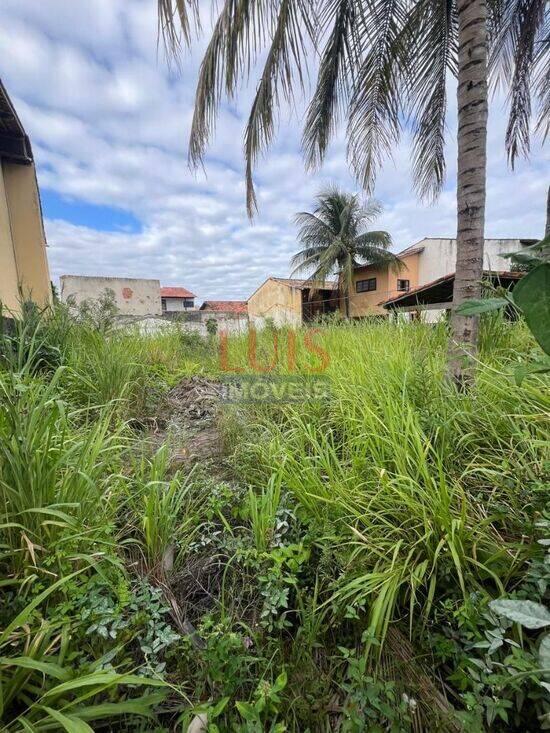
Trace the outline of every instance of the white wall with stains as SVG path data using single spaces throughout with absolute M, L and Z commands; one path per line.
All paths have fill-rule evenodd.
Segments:
M 91 276 L 64 275 L 60 277 L 60 298 L 64 303 L 71 297 L 77 305 L 86 300 L 97 300 L 106 289 L 113 291 L 116 305 L 121 315 L 162 315 L 160 288 L 160 281 L 155 279 L 146 279 Z

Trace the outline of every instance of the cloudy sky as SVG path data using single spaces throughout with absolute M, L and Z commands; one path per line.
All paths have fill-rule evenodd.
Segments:
M 336 140 L 322 170 L 314 175 L 304 173 L 299 145 L 303 108 L 283 115 L 276 144 L 257 168 L 259 213 L 252 224 L 247 220 L 244 203 L 242 132 L 252 89 L 244 88 L 236 104 L 223 106 L 204 172 L 192 173 L 187 166 L 187 145 L 198 66 L 205 42 L 203 38 L 184 59 L 181 70 L 170 70 L 157 46 L 156 0 L 2 0 L 0 7 L 0 74 L 33 143 L 46 222 L 50 265 L 54 282 L 62 274 L 94 274 L 159 278 L 164 285 L 185 285 L 201 298 L 244 299 L 269 275 L 287 276 L 291 254 L 297 249 L 292 218 L 296 211 L 311 208 L 313 195 L 329 180 L 355 191 L 346 163 L 342 140 Z M 503 146 L 505 120 L 502 100 L 493 101 L 490 112 L 487 237 L 537 237 L 544 229 L 546 187 L 550 181 L 549 149 L 534 148 L 531 160 L 520 164 L 514 174 L 507 169 Z M 454 236 L 455 119 L 452 109 L 449 118 L 448 185 L 435 206 L 421 206 L 411 190 L 406 141 L 385 167 L 378 181 L 376 195 L 385 208 L 377 226 L 391 231 L 396 252 L 425 236 Z

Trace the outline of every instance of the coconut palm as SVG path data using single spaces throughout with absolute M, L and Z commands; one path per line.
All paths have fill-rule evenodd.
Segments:
M 377 170 L 396 145 L 405 124 L 412 130 L 412 162 L 414 186 L 422 197 L 435 198 L 445 181 L 445 142 L 448 76 L 455 76 L 458 102 L 457 255 L 452 324 L 453 342 L 472 352 L 477 344 L 477 317 L 457 315 L 456 308 L 466 298 L 479 296 L 483 261 L 485 204 L 489 31 L 493 41 L 495 78 L 505 82 L 510 92 L 510 119 L 506 143 L 511 162 L 528 149 L 532 96 L 540 109 L 537 127 L 545 135 L 550 117 L 550 88 L 548 32 L 550 13 L 548 0 L 290 0 L 263 1 L 223 0 L 201 65 L 189 148 L 191 163 L 199 166 L 214 130 L 217 112 L 223 94 L 233 97 L 240 82 L 261 62 L 259 77 L 244 135 L 248 211 L 252 216 L 256 203 L 253 180 L 254 163 L 274 139 L 279 111 L 291 107 L 297 96 L 305 96 L 308 61 L 314 47 L 318 61 L 317 79 L 305 119 L 303 145 L 308 168 L 321 164 L 332 136 L 341 122 L 346 125 L 349 164 L 368 193 L 373 190 Z M 178 48 L 179 38 L 174 31 L 175 18 L 179 16 L 186 41 L 190 36 L 189 8 L 196 12 L 195 0 L 159 0 L 161 27 L 171 49 Z M 462 369 L 458 351 L 451 360 L 451 370 L 459 377 Z
M 338 273 L 340 297 L 344 300 L 346 317 L 350 314 L 350 294 L 352 290 L 354 268 L 364 264 L 381 265 L 385 264 L 400 265 L 399 259 L 388 250 L 392 240 L 388 232 L 382 231 L 368 231 L 367 226 L 382 212 L 379 203 L 373 200 L 363 205 L 357 195 L 346 193 L 333 186 L 319 192 L 316 198 L 317 204 L 313 212 L 299 212 L 294 218 L 299 227 L 298 238 L 303 247 L 291 260 L 292 274 L 299 272 L 310 272 L 309 279 L 313 282 L 321 282 L 334 273 Z

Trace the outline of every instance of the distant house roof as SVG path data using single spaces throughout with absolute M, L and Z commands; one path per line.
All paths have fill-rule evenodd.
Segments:
M 33 160 L 33 156 L 30 142 L 6 90 L 0 79 L 0 157 L 21 164 L 30 164 Z
M 314 290 L 338 290 L 338 281 L 324 281 L 323 283 L 307 279 L 289 278 L 269 277 L 260 285 L 259 285 L 249 298 L 249 300 L 262 288 L 269 282 L 277 282 L 290 287 L 301 290 L 311 289 Z
M 415 288 L 380 303 L 385 308 L 405 308 L 432 304 L 452 302 L 455 273 L 452 273 Z M 523 272 L 493 271 L 486 270 L 483 274 L 484 279 L 488 280 L 507 288 L 517 282 L 523 276 Z
M 423 252 L 425 248 L 423 246 L 413 245 L 406 248 L 397 254 L 398 257 L 403 257 Z
M 205 310 L 217 312 L 226 312 L 236 314 L 240 314 L 247 315 L 247 301 L 204 301 L 199 310 Z
M 193 293 L 182 287 L 161 287 L 160 290 L 161 297 L 170 298 L 194 298 L 196 297 Z

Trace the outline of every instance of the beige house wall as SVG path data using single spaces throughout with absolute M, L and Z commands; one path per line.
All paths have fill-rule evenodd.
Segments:
M 34 164 L 22 165 L 3 161 L 1 165 L 0 200 L 0 300 L 4 307 L 16 314 L 19 312 L 21 299 L 31 299 L 39 305 L 44 306 L 51 302 L 50 278 L 46 252 L 46 244 Z
M 267 318 L 272 319 L 276 326 L 290 325 L 296 327 L 302 325 L 302 297 L 301 290 L 290 286 L 273 279 L 267 279 L 248 300 L 248 312 L 250 323 L 260 328 Z
M 408 279 L 411 289 L 418 285 L 418 278 L 419 252 L 402 258 L 402 267 L 400 271 L 390 266 L 380 267 L 367 266 L 359 268 L 353 274 L 353 287 L 350 296 L 350 317 L 362 317 L 372 315 L 387 315 L 387 311 L 378 304 L 399 294 L 397 287 L 397 279 Z M 356 281 L 375 278 L 377 282 L 375 291 L 356 293 Z M 345 307 L 342 302 L 340 306 L 342 313 L 345 313 Z
M 19 291 L 18 287 L 19 279 L 17 272 L 15 253 L 12 238 L 10 221 L 4 181 L 4 176 L 0 174 L 0 299 L 3 308 L 11 312 L 16 312 L 19 307 Z

